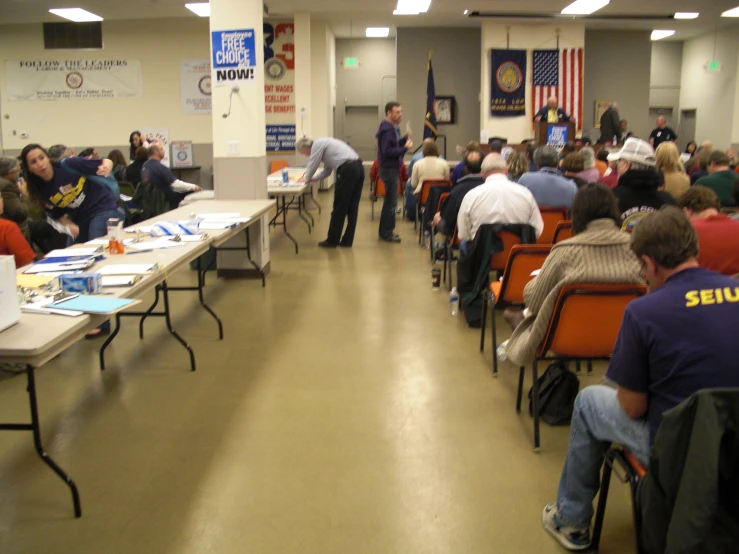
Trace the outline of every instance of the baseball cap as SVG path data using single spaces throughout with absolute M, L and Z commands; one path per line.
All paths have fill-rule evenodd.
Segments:
M 630 137 L 625 142 L 620 151 L 611 153 L 607 157 L 608 161 L 617 161 L 622 159 L 649 166 L 656 166 L 656 159 L 653 147 L 649 143 L 637 138 Z

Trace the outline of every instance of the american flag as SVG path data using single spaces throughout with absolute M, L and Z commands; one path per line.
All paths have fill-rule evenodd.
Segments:
M 583 110 L 583 48 L 578 48 L 559 50 L 533 50 L 533 75 L 532 98 L 533 114 L 546 105 L 549 97 L 554 96 L 558 98 L 560 106 L 570 117 L 576 120 L 577 130 L 582 130 Z

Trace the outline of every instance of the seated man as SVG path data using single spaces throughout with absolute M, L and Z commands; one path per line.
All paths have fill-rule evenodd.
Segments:
M 720 200 L 722 207 L 732 207 L 736 205 L 733 199 L 733 190 L 734 182 L 737 176 L 730 168 L 730 159 L 727 154 L 718 150 L 714 150 L 708 155 L 707 162 L 707 175 L 697 179 L 695 184 L 705 186 L 713 190 L 717 195 Z
M 544 528 L 569 551 L 588 550 L 590 543 L 589 525 L 593 514 L 593 501 L 598 491 L 603 455 L 611 443 L 623 445 L 644 465 L 649 461 L 650 449 L 664 412 L 676 406 L 699 389 L 739 387 L 739 359 L 736 355 L 735 329 L 739 323 L 739 285 L 735 279 L 698 267 L 698 236 L 685 215 L 676 208 L 670 207 L 646 215 L 634 230 L 631 239 L 631 247 L 641 263 L 643 273 L 650 287 L 650 294 L 632 301 L 627 307 L 606 376 L 617 385 L 617 389 L 601 385 L 587 386 L 577 395 L 571 424 L 569 446 L 559 484 L 557 500 L 544 507 L 542 518 Z
M 458 236 L 462 242 L 459 249 L 463 255 L 466 251 L 465 241 L 473 240 L 480 226 L 486 224 L 527 224 L 534 228 L 537 239 L 541 235 L 543 228 L 543 221 L 534 197 L 529 190 L 507 179 L 507 164 L 500 154 L 493 153 L 486 156 L 482 163 L 481 171 L 485 182 L 467 193 L 461 203 L 457 222 Z
M 161 163 L 165 156 L 164 149 L 160 143 L 154 142 L 148 149 L 149 155 L 149 159 L 143 164 L 141 172 L 141 181 L 144 183 L 151 183 L 163 192 L 171 209 L 177 208 L 182 199 L 184 193 L 198 192 L 202 189 L 196 185 L 184 182 L 176 178 L 172 171 Z
M 457 182 L 466 174 L 465 164 L 464 159 L 456 165 L 450 176 L 452 186 L 456 186 Z M 481 151 L 479 142 L 475 141 L 470 141 L 464 150 L 461 146 L 457 146 L 457 152 L 463 156 L 463 158 L 469 153 L 473 151 L 480 153 Z M 492 153 L 492 146 L 491 151 Z
M 467 193 L 478 186 L 484 183 L 485 179 L 481 173 L 481 153 L 476 150 L 471 150 L 466 155 L 464 160 L 466 171 L 466 175 L 460 178 L 456 186 L 452 188 L 451 192 L 442 205 L 440 211 L 436 213 L 433 220 L 434 224 L 440 232 L 448 236 L 452 235 L 457 222 L 457 217 L 463 200 Z
M 739 274 L 739 222 L 720 212 L 720 200 L 714 191 L 701 185 L 693 185 L 678 201 L 678 206 L 690 219 L 698 235 L 699 249 L 698 263 L 703 267 L 731 276 Z
M 519 184 L 530 190 L 539 206 L 571 208 L 578 186 L 572 181 L 560 175 L 558 171 L 559 158 L 555 149 L 549 146 L 541 146 L 534 152 L 534 160 L 540 171 L 524 173 L 519 180 Z

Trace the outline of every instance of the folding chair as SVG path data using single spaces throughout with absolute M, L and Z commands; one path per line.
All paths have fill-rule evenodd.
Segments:
M 494 254 L 491 258 L 490 266 L 490 270 L 496 272 L 496 279 L 501 277 L 506 267 L 509 255 L 513 247 L 521 244 L 521 237 L 513 232 L 503 230 L 498 233 L 498 237 L 503 241 L 503 250 Z
M 433 264 L 436 260 L 435 254 L 435 249 L 433 245 L 433 239 L 436 234 L 438 230 L 437 226 L 432 223 L 431 236 L 432 245 L 430 249 L 431 255 L 431 260 Z M 450 194 L 449 192 L 443 192 L 440 196 L 436 212 L 434 213 L 439 213 L 444 202 L 448 198 Z
M 488 304 L 490 305 L 492 342 L 493 342 L 493 371 L 494 377 L 498 377 L 497 342 L 495 319 L 495 308 L 505 306 L 524 304 L 523 292 L 526 285 L 532 278 L 531 273 L 541 268 L 550 252 L 551 245 L 519 245 L 512 246 L 503 275 L 502 281 L 498 280 L 490 282 L 489 291 L 483 291 L 483 307 L 480 346 L 480 352 L 484 352 L 484 342 Z
M 572 224 L 571 220 L 566 220 L 564 221 L 560 221 L 557 225 L 554 233 L 553 242 L 551 243 L 556 244 L 567 239 L 572 238 L 573 234 L 572 229 Z
M 423 223 L 420 218 L 425 210 L 428 199 L 430 188 L 437 186 L 444 186 L 451 187 L 451 181 L 448 179 L 428 179 L 423 181 L 421 190 L 419 193 L 416 205 L 416 220 L 419 230 L 419 244 L 421 244 L 423 235 Z
M 378 177 L 376 181 L 371 181 L 370 186 L 371 217 L 372 222 L 374 219 L 374 207 L 376 202 L 378 198 L 385 198 L 385 184 L 383 180 Z
M 454 251 L 458 251 L 461 242 L 458 236 L 457 226 L 455 226 L 452 236 L 448 238 L 445 244 L 445 257 L 443 269 L 443 279 L 446 284 L 447 272 L 447 268 L 448 266 L 449 282 L 449 291 L 451 292 L 453 285 L 452 281 L 453 281 L 452 263 L 454 259 Z
M 289 167 L 289 162 L 284 160 L 275 160 L 270 163 L 270 172 L 268 173 L 272 174 L 283 169 L 284 168 Z
M 565 284 L 560 291 L 550 320 L 547 332 L 538 350 L 532 365 L 533 389 L 532 395 L 534 423 L 534 450 L 538 451 L 540 446 L 538 392 L 538 362 L 549 360 L 582 360 L 609 359 L 617 338 L 626 304 L 647 293 L 647 287 L 639 284 L 583 284 Z M 525 366 L 520 367 L 516 407 L 516 412 L 520 414 L 525 372 Z
M 553 244 L 553 239 L 557 225 L 560 221 L 569 220 L 567 208 L 561 207 L 552 207 L 540 206 L 539 208 L 544 224 L 543 232 L 537 241 L 538 244 Z

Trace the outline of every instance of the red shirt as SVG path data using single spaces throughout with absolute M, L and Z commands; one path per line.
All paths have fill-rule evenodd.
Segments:
M 698 235 L 700 251 L 698 261 L 701 266 L 721 273 L 725 275 L 732 275 L 739 274 L 739 221 L 734 220 L 723 214 L 719 214 L 700 219 L 693 219 L 692 223 Z
M 16 267 L 19 268 L 33 261 L 36 257 L 35 253 L 26 240 L 16 223 L 5 219 L 0 218 L 0 255 L 14 255 Z
M 618 186 L 619 177 L 616 171 L 614 170 L 607 176 L 602 177 L 598 182 L 607 186 L 612 189 Z

